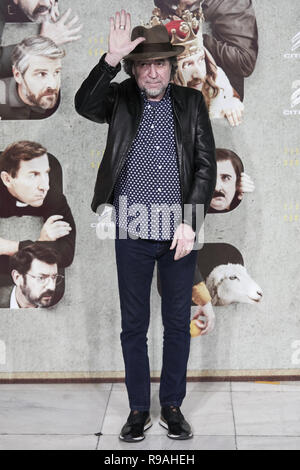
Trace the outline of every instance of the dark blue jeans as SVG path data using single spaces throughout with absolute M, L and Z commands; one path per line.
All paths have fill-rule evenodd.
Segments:
M 150 318 L 150 291 L 155 263 L 157 259 L 160 276 L 162 296 L 161 307 L 164 330 L 163 353 L 163 362 L 160 380 L 160 400 L 161 406 L 173 405 L 180 407 L 186 393 L 186 375 L 190 344 L 190 322 L 192 289 L 197 255 L 197 250 L 174 262 L 175 249 L 170 250 L 171 241 L 155 241 L 129 238 L 127 239 L 116 239 L 115 243 L 122 322 L 121 342 L 125 365 L 126 383 L 131 410 L 138 410 L 145 411 L 150 409 L 150 371 L 147 344 L 147 335 Z

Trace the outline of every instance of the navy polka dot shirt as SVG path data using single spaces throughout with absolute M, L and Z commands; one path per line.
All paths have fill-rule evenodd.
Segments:
M 145 93 L 141 91 L 144 103 L 144 109 L 140 125 L 114 189 L 114 205 L 116 213 L 116 225 L 141 238 L 156 240 L 172 240 L 175 230 L 181 219 L 181 202 L 180 181 L 176 148 L 174 118 L 169 84 L 162 101 L 152 101 L 148 100 Z

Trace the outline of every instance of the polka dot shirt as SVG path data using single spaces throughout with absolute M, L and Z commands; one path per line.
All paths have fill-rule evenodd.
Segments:
M 180 179 L 177 159 L 174 118 L 169 84 L 162 101 L 152 101 L 147 99 L 146 94 L 142 92 L 144 107 L 142 118 L 138 131 L 116 183 L 114 190 L 114 205 L 116 213 L 116 224 L 131 233 L 144 239 L 161 240 L 171 240 L 178 223 L 180 223 L 182 210 L 181 205 Z

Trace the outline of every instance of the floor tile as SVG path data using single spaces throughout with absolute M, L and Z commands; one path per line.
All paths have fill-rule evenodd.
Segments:
M 208 392 L 230 392 L 230 382 L 188 382 L 187 385 L 187 392 L 193 392 L 197 391 Z
M 101 436 L 99 443 L 98 450 L 175 450 L 235 450 L 235 442 L 234 437 L 222 436 L 195 436 L 191 439 L 184 441 L 177 441 L 169 439 L 167 436 L 150 435 L 146 431 L 146 437 L 143 441 L 134 444 L 121 442 L 116 435 Z
M 237 444 L 238 450 L 300 450 L 300 437 L 289 437 L 281 436 L 283 437 L 255 436 L 237 436 Z
M 237 435 L 268 436 L 296 436 L 300 435 L 300 397 L 299 393 L 295 392 L 233 392 L 232 396 Z
M 300 392 L 300 382 L 294 382 L 273 382 L 268 383 L 264 382 L 232 382 L 231 387 L 233 392 L 249 392 L 256 391 L 260 392 L 264 391 L 271 392 L 285 392 L 283 391 L 292 392 Z
M 96 436 L 71 436 L 61 435 L 57 436 L 51 435 L 13 435 L 1 436 L 0 434 L 0 450 L 96 450 L 98 439 Z
M 191 425 L 195 435 L 223 435 L 230 436 L 234 435 L 234 427 L 230 394 L 229 392 L 189 392 L 186 397 L 181 408 L 184 415 Z M 105 435 L 109 434 L 118 435 L 127 418 L 129 413 L 127 395 L 120 391 L 112 391 L 104 421 L 102 432 Z M 153 390 L 152 393 L 151 417 L 154 424 L 148 431 L 147 434 L 152 435 L 165 435 L 166 431 L 158 424 L 160 413 L 160 409 L 158 391 Z
M 0 434 L 91 434 L 100 431 L 110 391 L 98 385 L 83 385 L 69 389 L 65 389 L 55 385 L 51 387 L 47 385 L 45 388 L 35 389 L 31 386 L 6 390 L 0 388 Z

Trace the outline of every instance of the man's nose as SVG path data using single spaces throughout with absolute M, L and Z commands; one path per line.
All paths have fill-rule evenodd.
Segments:
M 156 78 L 158 74 L 157 75 L 157 70 L 155 64 L 151 64 L 149 70 L 149 76 L 152 78 Z
M 48 191 L 49 189 L 49 179 L 48 174 L 47 176 L 41 177 L 39 183 L 39 189 L 44 191 Z
M 58 87 L 59 81 L 59 77 L 60 76 L 56 75 L 49 74 L 47 78 L 47 87 L 53 89 L 51 90 L 56 90 Z
M 216 186 L 215 189 L 216 191 L 220 191 L 223 190 L 223 186 L 221 178 L 217 178 Z

